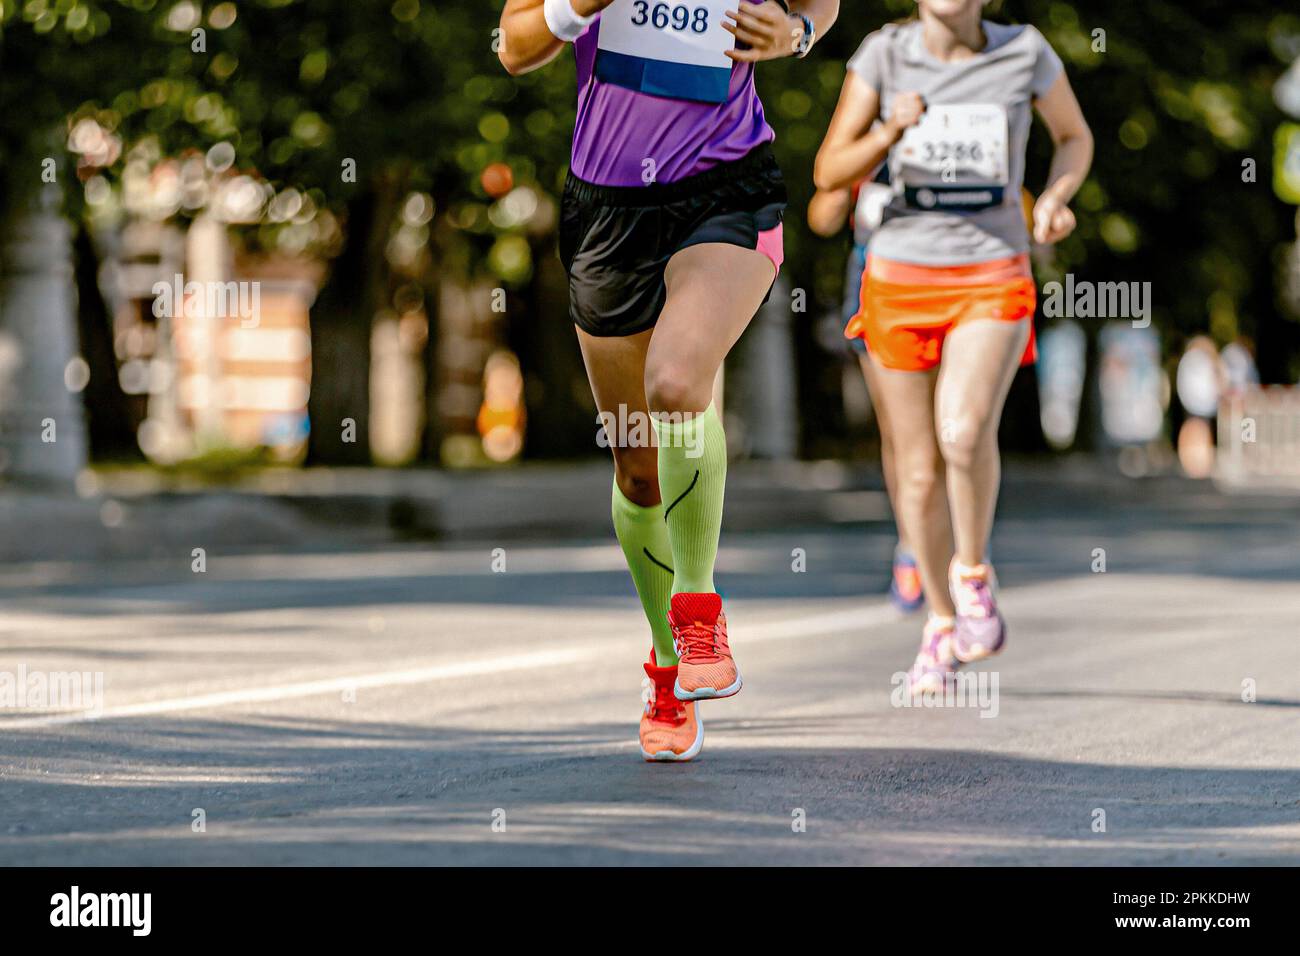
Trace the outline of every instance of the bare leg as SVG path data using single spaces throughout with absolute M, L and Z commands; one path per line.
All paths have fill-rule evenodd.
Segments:
M 665 274 L 668 296 L 647 353 L 645 388 L 651 409 L 656 412 L 701 412 L 712 403 L 715 377 L 726 356 L 755 315 L 774 278 L 774 266 L 763 253 L 728 244 L 706 243 L 685 248 L 672 256 Z
M 1000 481 L 1000 459 L 996 436 L 1002 408 L 1022 355 L 1029 329 L 1028 321 L 981 320 L 960 324 L 947 336 L 936 392 L 936 425 L 947 470 L 948 496 L 956 542 L 956 558 L 968 567 L 980 564 L 987 552 Z
M 880 396 L 878 380 L 879 372 L 875 360 L 869 355 L 859 355 L 859 363 L 874 406 L 881 443 L 882 474 L 888 498 L 895 517 L 899 547 L 908 554 L 913 553 L 901 523 L 897 516 L 897 479 L 893 432 L 889 416 L 884 407 Z
M 630 423 L 649 419 L 644 384 L 647 351 L 651 342 L 652 329 L 629 337 L 595 337 L 575 327 L 598 412 L 619 416 L 621 405 Z M 610 436 L 618 487 L 628 500 L 643 507 L 655 506 L 660 500 L 657 469 L 657 452 L 654 446 L 652 430 L 647 430 L 646 445 L 638 447 L 622 447 Z
M 951 616 L 954 612 L 947 586 L 947 572 L 952 552 L 952 534 L 945 500 L 944 465 L 934 428 L 934 411 L 936 371 L 899 371 L 876 365 L 877 399 L 888 418 L 893 435 L 896 515 L 916 558 L 924 592 L 932 612 L 941 616 Z

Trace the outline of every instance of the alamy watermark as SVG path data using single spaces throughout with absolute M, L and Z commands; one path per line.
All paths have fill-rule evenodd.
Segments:
M 617 412 L 608 411 L 599 412 L 596 420 L 599 427 L 596 439 L 598 447 L 638 448 L 664 445 L 671 447 L 684 447 L 688 458 L 702 457 L 704 437 L 702 428 L 689 426 L 705 413 L 691 412 L 662 412 L 650 413 L 640 410 L 630 410 L 626 404 L 619 404 Z M 656 422 L 674 427 L 662 430 L 656 438 Z
M 95 893 L 82 891 L 78 885 L 73 885 L 68 892 L 55 894 L 50 897 L 51 910 L 49 920 L 51 926 L 68 928 L 87 927 L 97 928 L 106 927 L 129 928 L 135 937 L 150 936 L 152 894 L 148 892 Z
M 891 676 L 891 706 L 898 708 L 966 708 L 979 710 L 981 718 L 992 718 L 999 715 L 999 673 L 995 671 L 948 673 L 941 685 L 915 691 L 911 689 L 908 672 L 897 672 Z
M 28 670 L 27 665 L 19 665 L 17 671 L 0 671 L 0 710 L 29 710 L 45 712 L 81 712 L 93 717 L 102 713 L 104 701 L 104 672 L 97 672 Z
M 155 297 L 152 308 L 155 318 L 178 318 L 182 313 L 189 318 L 200 316 L 219 317 L 239 317 L 241 329 L 257 328 L 260 323 L 260 281 L 185 281 L 183 276 L 177 272 L 170 282 L 161 280 L 153 284 L 151 291 Z
M 1043 286 L 1043 313 L 1046 318 L 1085 318 L 1130 319 L 1135 328 L 1145 328 L 1151 324 L 1151 282 L 1094 282 L 1086 280 L 1077 281 L 1070 272 L 1065 277 L 1065 282 L 1051 281 Z

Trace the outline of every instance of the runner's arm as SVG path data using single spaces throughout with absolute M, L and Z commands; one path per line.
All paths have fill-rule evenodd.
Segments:
M 1046 187 L 1035 204 L 1033 234 L 1035 241 L 1045 244 L 1058 241 L 1073 231 L 1075 220 L 1067 205 L 1086 179 L 1092 161 L 1094 146 L 1093 136 L 1067 78 L 1063 71 L 1043 95 L 1035 99 L 1034 106 L 1047 127 L 1055 148 Z
M 852 191 L 848 189 L 830 190 L 819 190 L 814 195 L 809 203 L 807 214 L 807 221 L 812 232 L 820 237 L 827 238 L 834 236 L 844 225 L 847 220 L 852 200 Z
M 520 75 L 546 65 L 567 45 L 550 31 L 545 16 L 545 0 L 508 0 L 500 18 L 500 43 L 498 49 L 499 60 L 510 75 Z M 606 8 L 614 0 L 570 0 L 571 7 L 578 16 L 590 16 Z
M 886 159 L 891 148 L 903 135 L 907 116 L 897 111 L 890 120 L 873 126 L 881 111 L 878 92 L 852 70 L 846 77 L 836 109 L 815 161 L 814 182 L 818 189 L 827 191 L 848 188 L 854 183 L 870 176 Z M 916 94 L 899 94 L 904 97 Z

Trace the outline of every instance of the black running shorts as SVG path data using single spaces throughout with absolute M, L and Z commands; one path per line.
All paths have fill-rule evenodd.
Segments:
M 787 198 L 783 177 L 768 144 L 762 144 L 740 159 L 672 183 L 632 187 L 608 187 L 588 183 L 570 174 L 565 185 L 561 211 L 560 255 L 569 277 L 571 318 L 581 329 L 595 336 L 612 337 L 636 334 L 654 326 L 666 300 L 665 270 L 670 257 L 683 248 L 703 243 L 725 243 L 763 251 L 780 267 L 780 229 Z

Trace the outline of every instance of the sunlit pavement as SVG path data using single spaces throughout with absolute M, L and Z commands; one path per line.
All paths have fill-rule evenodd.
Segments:
M 205 572 L 191 572 L 189 553 L 163 561 L 12 565 L 0 569 L 0 674 L 102 673 L 102 710 L 94 718 L 10 707 L 0 711 L 0 864 L 897 863 L 1241 864 L 1300 863 L 1300 521 L 1293 500 L 1223 499 L 1196 485 L 1135 485 L 1124 496 L 1047 488 L 1007 495 L 993 549 L 1011 634 L 1006 654 L 982 666 L 984 695 L 950 708 L 893 707 L 893 675 L 909 665 L 921 618 L 898 618 L 882 601 L 892 540 L 885 522 L 729 535 L 719 569 L 745 689 L 736 699 L 700 705 L 707 732 L 704 754 L 692 765 L 645 765 L 636 748 L 641 668 L 649 641 L 613 542 L 488 539 L 472 544 L 233 556 L 207 552 Z

